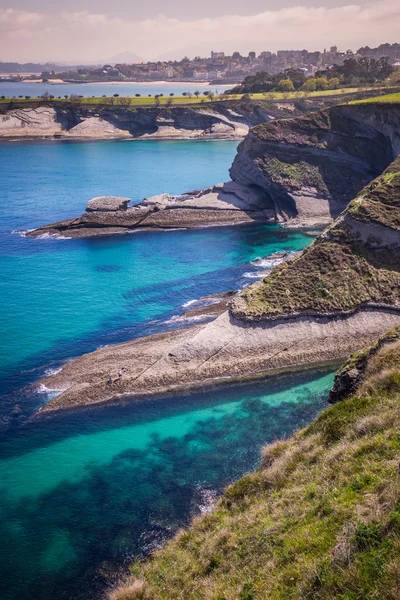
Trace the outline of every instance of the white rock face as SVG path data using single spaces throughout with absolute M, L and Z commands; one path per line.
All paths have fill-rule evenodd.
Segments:
M 130 201 L 129 198 L 110 196 L 102 196 L 91 199 L 88 203 L 86 210 L 88 212 L 112 212 L 122 210 L 126 210 Z
M 0 132 L 8 132 L 10 135 L 14 132 L 25 133 L 29 134 L 35 132 L 43 132 L 53 134 L 61 132 L 62 130 L 61 124 L 56 122 L 56 111 L 50 107 L 39 107 L 35 109 L 17 109 L 8 111 L 6 115 L 0 115 Z

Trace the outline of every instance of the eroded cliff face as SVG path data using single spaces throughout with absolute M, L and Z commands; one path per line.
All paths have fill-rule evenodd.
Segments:
M 275 205 L 277 214 L 283 220 L 298 219 L 300 223 L 312 219 L 328 222 L 339 214 L 367 183 L 379 175 L 400 154 L 400 105 L 392 104 L 381 105 L 377 103 L 356 106 L 341 105 L 322 111 L 291 119 L 277 120 L 254 127 L 239 146 L 238 152 L 230 171 L 232 179 L 242 185 L 260 187 Z
M 83 106 L 39 106 L 35 108 L 14 108 L 0 116 L 0 137 L 40 137 L 44 136 L 66 138 L 128 138 L 133 137 L 180 138 L 185 137 L 198 138 L 240 138 L 245 136 L 250 128 L 271 118 L 267 111 L 262 105 L 255 103 L 241 103 L 232 107 L 220 103 L 196 108 L 175 107 L 165 108 L 148 107 L 140 108 L 117 106 L 103 106 L 99 107 Z
M 248 321 L 261 321 L 304 316 L 330 316 L 351 314 L 362 308 L 385 308 L 392 307 L 400 311 L 400 156 L 388 168 L 385 172 L 361 191 L 348 207 L 324 233 L 298 257 L 291 262 L 275 268 L 269 277 L 245 289 L 232 303 L 232 312 L 236 317 Z

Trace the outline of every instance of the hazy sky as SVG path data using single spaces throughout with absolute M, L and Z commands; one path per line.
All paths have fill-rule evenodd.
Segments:
M 341 49 L 356 48 L 362 45 L 373 46 L 383 42 L 400 42 L 400 0 L 266 0 L 203 0 L 193 3 L 189 0 L 113 0 L 15 0 L 0 0 L 0 60 L 35 61 L 48 60 L 78 62 L 104 60 L 123 52 L 133 52 L 144 59 L 165 58 L 179 58 L 185 55 L 208 55 L 211 49 L 230 53 L 236 50 L 242 52 L 293 48 L 322 49 L 337 44 Z

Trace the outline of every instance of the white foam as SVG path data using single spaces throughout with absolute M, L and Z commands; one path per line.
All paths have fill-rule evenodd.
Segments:
M 65 391 L 68 388 L 50 388 L 44 384 L 40 384 L 37 389 L 37 393 L 49 395 L 50 394 L 59 394 Z
M 58 368 L 49 368 L 44 371 L 44 375 L 47 377 L 53 376 L 60 372 L 63 369 L 60 367 Z
M 272 268 L 277 265 L 281 263 L 284 259 L 283 257 L 281 258 L 258 258 L 251 262 L 250 264 L 251 264 L 256 267 L 263 268 Z
M 181 305 L 182 307 L 187 308 L 190 306 L 195 305 L 200 306 L 198 307 L 203 307 L 215 304 L 217 304 L 223 301 L 223 299 L 221 298 L 201 298 L 199 299 L 191 300 Z
M 26 237 L 27 234 L 35 230 L 33 229 L 27 229 L 25 230 L 12 230 L 11 233 L 14 234 L 18 235 L 21 237 Z
M 260 279 L 264 277 L 265 276 L 263 273 L 255 272 L 247 272 L 243 274 L 244 279 L 245 278 L 254 279 Z
M 208 316 L 206 315 L 199 315 L 187 317 L 183 315 L 175 315 L 169 319 L 164 322 L 164 324 L 176 323 L 185 322 L 189 323 L 190 322 L 196 322 L 204 320 Z

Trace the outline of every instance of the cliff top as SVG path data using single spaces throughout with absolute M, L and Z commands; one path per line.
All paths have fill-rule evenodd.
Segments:
M 124 585 L 110 592 L 110 600 L 169 600 L 173 598 L 197 598 L 205 600 L 285 600 L 289 599 L 374 598 L 393 600 L 399 596 L 400 529 L 400 481 L 399 472 L 400 450 L 400 342 L 397 335 L 368 358 L 364 381 L 350 398 L 327 409 L 309 426 L 289 439 L 278 441 L 264 448 L 260 470 L 242 478 L 229 487 L 212 512 L 195 518 L 189 529 L 180 533 L 143 565 L 136 563 L 131 568 L 132 576 Z
M 235 316 L 248 320 L 263 320 L 305 314 L 337 314 L 354 311 L 361 306 L 374 305 L 389 305 L 400 308 L 400 274 L 399 270 L 400 236 L 400 158 L 397 158 L 383 174 L 365 188 L 340 217 L 295 260 L 276 267 L 268 277 L 244 290 L 232 303 L 232 311 Z
M 400 104 L 400 93 L 394 93 L 390 94 L 387 94 L 383 96 L 379 96 L 371 98 L 359 100 L 355 100 L 349 103 L 351 104 L 372 104 L 381 103 L 385 104 L 390 103 Z

